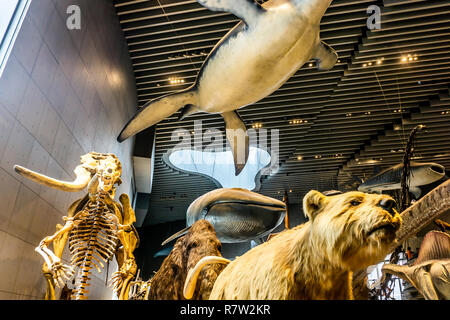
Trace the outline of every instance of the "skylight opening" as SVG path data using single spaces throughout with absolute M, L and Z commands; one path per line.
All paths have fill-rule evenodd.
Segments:
M 191 149 L 182 149 L 173 151 L 165 156 L 165 161 L 173 168 L 183 172 L 202 175 L 212 179 L 219 187 L 228 188 L 243 188 L 255 191 L 259 190 L 259 183 L 258 178 L 262 169 L 268 166 L 271 162 L 271 155 L 265 150 L 255 147 L 250 147 L 248 160 L 244 168 L 238 176 L 235 176 L 235 170 L 232 152 L 230 150 L 223 152 L 214 152 L 202 151 Z

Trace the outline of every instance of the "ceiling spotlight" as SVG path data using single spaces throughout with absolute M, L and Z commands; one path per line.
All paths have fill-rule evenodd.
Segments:
M 298 156 L 297 159 L 298 160 L 300 161 L 304 159 L 303 158 L 302 156 Z
M 363 64 L 363 67 L 367 67 L 367 64 Z
M 411 55 L 413 54 L 409 54 L 406 56 L 402 56 L 401 61 L 404 63 L 408 62 L 417 61 L 418 59 L 417 54 Z
M 170 84 L 174 85 L 175 84 L 180 84 L 185 82 L 185 80 L 183 79 L 178 78 L 174 77 L 172 77 L 168 79 Z
M 379 65 L 382 64 L 382 60 L 377 60 L 377 64 Z
M 368 65 L 371 66 L 372 64 L 372 62 L 369 62 Z
M 309 63 L 309 67 L 313 67 L 313 63 Z
M 288 191 L 291 193 L 294 191 L 291 189 Z

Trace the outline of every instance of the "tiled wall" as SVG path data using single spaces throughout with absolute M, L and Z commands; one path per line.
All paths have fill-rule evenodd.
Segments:
M 135 82 L 125 41 L 111 0 L 33 0 L 0 81 L 0 299 L 42 299 L 45 292 L 45 282 L 40 270 L 43 260 L 34 250 L 41 239 L 54 233 L 57 223 L 63 223 L 62 218 L 71 203 L 81 197 L 82 193 L 72 194 L 43 187 L 22 178 L 14 172 L 13 165 L 18 164 L 55 178 L 70 180 L 74 178 L 73 170 L 79 163 L 80 156 L 91 151 L 115 153 L 123 164 L 123 184 L 119 187 L 117 195 L 130 192 L 132 174 L 131 157 L 133 139 L 118 145 L 116 138 L 125 123 L 134 113 L 137 104 Z M 105 287 L 106 270 L 101 275 L 93 270 L 90 299 L 111 299 L 112 291 Z M 66 26 L 66 8 L 73 3 L 81 7 L 81 30 L 69 30 Z M 108 271 L 110 276 L 117 266 L 114 261 Z M 67 263 L 69 257 L 66 250 L 64 257 Z

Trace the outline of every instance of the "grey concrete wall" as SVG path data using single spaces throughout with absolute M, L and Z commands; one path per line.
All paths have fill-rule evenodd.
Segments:
M 84 194 L 71 194 L 46 188 L 23 179 L 13 171 L 13 165 L 18 164 L 43 173 L 52 177 L 70 180 L 74 178 L 73 170 L 79 162 L 80 156 L 91 151 L 115 153 L 123 164 L 123 184 L 118 188 L 117 198 L 120 193 L 130 193 L 131 178 L 133 174 L 131 156 L 133 140 L 118 145 L 115 139 L 125 123 L 135 112 L 137 103 L 135 83 L 128 52 L 118 20 L 111 0 L 33 0 L 27 14 L 0 82 L 0 299 L 42 299 L 45 292 L 45 285 L 41 270 L 43 259 L 33 250 L 45 236 L 55 233 L 56 223 L 63 223 L 62 219 L 69 205 Z M 106 271 L 101 274 L 93 271 L 90 299 L 108 299 L 112 297 L 111 289 L 105 287 Z M 70 30 L 66 29 L 67 7 L 72 4 L 79 5 L 81 9 L 81 30 Z M 109 275 L 118 267 L 115 263 L 111 263 Z M 67 249 L 64 258 L 68 263 Z

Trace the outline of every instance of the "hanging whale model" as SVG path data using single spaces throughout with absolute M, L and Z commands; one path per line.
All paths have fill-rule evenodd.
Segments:
M 417 200 L 420 197 L 421 191 L 419 187 L 438 181 L 445 176 L 445 168 L 441 165 L 434 163 L 423 163 L 411 162 L 410 165 L 409 190 Z M 358 187 L 358 191 L 370 193 L 371 192 L 381 193 L 383 191 L 401 189 L 401 177 L 403 168 L 403 164 L 399 164 L 382 171 L 377 174 L 363 183 Z
M 162 243 L 163 245 L 187 233 L 191 225 L 199 220 L 204 219 L 210 222 L 213 226 L 216 232 L 217 238 L 224 243 L 233 243 L 250 241 L 256 239 L 262 238 L 272 232 L 277 226 L 281 224 L 286 213 L 286 203 L 245 189 L 235 188 L 222 188 L 214 190 L 203 195 L 196 199 L 189 207 L 186 214 L 186 223 L 188 227 L 175 234 Z
M 277 90 L 309 60 L 316 58 L 319 70 L 330 70 L 335 64 L 338 57 L 336 52 L 329 46 L 320 40 L 320 21 L 333 0 L 271 0 L 261 5 L 251 0 L 197 0 L 200 4 L 213 11 L 229 12 L 241 19 L 240 23 L 226 34 L 212 50 L 202 66 L 195 82 L 190 88 L 149 101 L 142 108 L 124 127 L 118 138 L 120 142 L 161 121 L 183 108 L 180 120 L 194 113 L 203 112 L 223 115 L 226 126 L 226 136 L 232 150 L 236 176 L 244 168 L 248 158 L 249 140 L 245 125 L 236 110 L 259 101 Z

